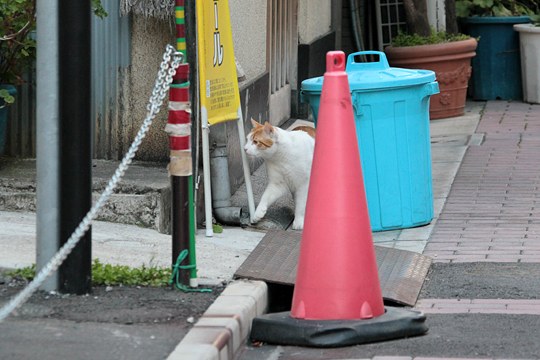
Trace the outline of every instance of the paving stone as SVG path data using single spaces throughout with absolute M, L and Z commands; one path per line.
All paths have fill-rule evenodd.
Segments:
M 540 233 L 539 220 L 540 211 L 536 205 L 540 200 L 540 163 L 537 159 L 540 142 L 540 106 L 520 103 L 489 101 L 476 130 L 476 134 L 481 134 L 482 142 L 476 142 L 477 146 L 468 146 L 445 203 L 424 253 L 437 255 L 436 261 L 469 262 L 479 255 L 479 261 L 532 262 L 539 258 L 536 242 L 525 244 L 523 240 L 527 239 L 529 234 L 534 237 Z M 458 248 L 447 244 L 454 241 L 460 242 Z M 472 245 L 465 250 L 468 242 Z

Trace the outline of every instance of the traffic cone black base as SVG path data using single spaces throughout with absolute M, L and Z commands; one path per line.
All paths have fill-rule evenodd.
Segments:
M 353 320 L 304 320 L 291 317 L 290 312 L 270 313 L 255 318 L 252 323 L 251 340 L 260 341 L 270 344 L 315 347 L 340 347 L 411 337 L 425 334 L 428 330 L 425 321 L 426 317 L 423 313 L 412 310 L 390 307 L 386 307 L 383 315 L 371 319 Z

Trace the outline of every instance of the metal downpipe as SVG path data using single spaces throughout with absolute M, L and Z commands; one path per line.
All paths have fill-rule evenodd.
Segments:
M 353 35 L 357 51 L 361 51 L 365 50 L 364 47 L 363 41 L 362 26 L 360 22 L 360 12 L 359 5 L 356 0 L 349 0 L 350 11 L 352 28 L 353 28 Z M 363 60 L 365 61 L 364 55 Z
M 212 205 L 215 218 L 220 223 L 228 225 L 243 225 L 242 207 L 232 207 L 231 205 L 230 179 L 229 176 L 227 154 L 227 150 L 225 145 L 218 145 L 210 152 L 210 163 L 212 190 Z

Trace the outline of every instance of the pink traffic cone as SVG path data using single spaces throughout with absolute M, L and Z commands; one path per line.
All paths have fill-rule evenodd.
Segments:
M 379 316 L 385 313 L 377 269 L 377 265 L 368 213 L 348 80 L 345 70 L 345 56 L 343 52 L 334 51 L 327 54 L 327 67 L 323 83 L 317 129 L 317 138 L 315 147 L 297 275 L 292 305 L 291 316 L 295 318 L 325 320 L 348 319 L 365 319 Z
M 325 73 L 321 97 L 315 150 L 296 280 L 291 311 L 265 314 L 257 317 L 252 322 L 251 339 L 276 344 L 322 347 L 345 346 L 426 334 L 425 315 L 413 310 L 384 307 L 378 276 L 377 266 L 366 201 L 347 75 L 344 71 L 345 65 L 345 54 L 336 51 L 327 53 L 327 72 Z

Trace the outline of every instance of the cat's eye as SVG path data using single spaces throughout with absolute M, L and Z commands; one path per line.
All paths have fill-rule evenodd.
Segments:
M 252 141 L 254 145 L 258 145 L 259 143 L 259 141 L 258 140 L 254 140 Z

